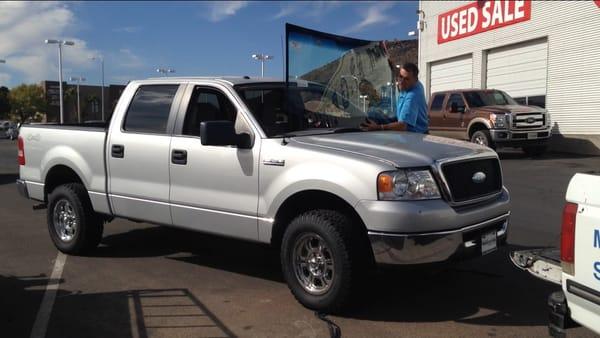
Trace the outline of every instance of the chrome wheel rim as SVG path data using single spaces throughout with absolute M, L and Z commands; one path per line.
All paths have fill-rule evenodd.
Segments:
M 64 199 L 57 202 L 55 206 L 53 211 L 53 215 L 54 227 L 56 233 L 60 240 L 64 242 L 69 242 L 74 239 L 76 235 L 78 227 L 78 223 L 77 218 L 75 211 L 73 207 L 69 201 Z
M 486 137 L 482 135 L 478 135 L 473 138 L 473 143 L 479 144 L 480 145 L 487 146 L 488 144 Z
M 321 295 L 327 292 L 331 287 L 335 273 L 333 256 L 330 249 L 322 237 L 314 233 L 304 233 L 296 242 L 293 253 L 293 264 L 296 277 L 301 286 L 308 292 L 313 295 Z

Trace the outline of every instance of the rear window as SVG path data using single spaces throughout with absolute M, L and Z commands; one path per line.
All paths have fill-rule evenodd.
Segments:
M 430 110 L 442 110 L 444 98 L 445 98 L 445 94 L 436 94 L 433 99 Z
M 124 130 L 132 132 L 150 133 L 157 134 L 167 134 L 167 124 L 171 107 L 178 85 L 152 85 L 148 86 L 141 86 L 137 91 L 131 103 L 125 118 L 124 126 Z

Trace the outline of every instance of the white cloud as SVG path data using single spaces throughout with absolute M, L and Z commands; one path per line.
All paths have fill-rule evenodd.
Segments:
M 286 2 L 280 5 L 280 11 L 270 19 L 274 20 L 280 19 L 294 15 L 315 19 L 319 19 L 329 14 L 332 10 L 341 6 L 343 2 L 339 1 L 292 1 Z
M 0 2 L 0 37 L 0 50 L 6 60 L 6 67 L 12 75 L 20 75 L 12 77 L 21 78 L 26 82 L 37 82 L 48 79 L 56 79 L 58 71 L 58 50 L 57 45 L 48 45 L 44 43 L 44 39 L 59 39 L 75 41 L 75 46 L 63 46 L 63 65 L 80 71 L 91 67 L 93 62 L 88 59 L 89 55 L 99 54 L 96 50 L 90 49 L 85 41 L 66 34 L 75 30 L 76 22 L 74 14 L 67 5 L 55 2 Z M 71 75 L 63 73 L 65 78 Z
M 129 49 L 124 48 L 119 50 L 119 52 L 114 59 L 118 60 L 117 65 L 124 68 L 141 68 L 145 66 L 145 62 L 137 55 Z
M 135 33 L 141 31 L 141 27 L 139 26 L 128 26 L 124 27 L 119 27 L 115 28 L 112 30 L 113 32 L 124 33 Z
M 209 14 L 208 19 L 213 22 L 218 22 L 236 14 L 240 10 L 248 5 L 248 1 L 220 1 L 218 2 L 211 2 L 209 5 Z
M 379 24 L 384 23 L 391 24 L 396 23 L 396 19 L 393 17 L 388 15 L 389 11 L 394 5 L 393 3 L 377 3 L 372 5 L 365 11 L 361 12 L 362 20 L 353 26 L 347 29 L 344 33 L 346 34 L 359 32 L 363 30 L 368 27 Z

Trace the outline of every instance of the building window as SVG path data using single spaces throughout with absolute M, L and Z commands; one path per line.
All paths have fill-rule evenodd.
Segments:
M 544 95 L 540 95 L 536 96 L 532 96 L 518 97 L 513 98 L 516 102 L 522 105 L 536 106 L 538 107 L 545 108 L 545 104 L 546 96 Z

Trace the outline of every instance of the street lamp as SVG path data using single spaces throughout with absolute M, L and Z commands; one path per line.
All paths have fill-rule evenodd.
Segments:
M 102 96 L 101 103 L 101 111 L 102 121 L 106 120 L 105 119 L 104 99 L 104 85 L 105 87 L 104 80 L 104 60 L 103 56 L 93 56 L 89 58 L 92 60 L 100 60 L 101 66 L 102 79 L 101 96 Z
M 69 46 L 73 46 L 75 43 L 72 41 L 59 40 L 51 39 L 46 39 L 45 42 L 47 44 L 57 44 L 59 53 L 59 84 L 60 106 L 60 124 L 64 123 L 63 97 L 62 74 L 62 45 Z
M 159 73 L 165 74 L 164 75 L 165 77 L 168 76 L 168 73 L 175 73 L 175 70 L 170 68 L 164 69 L 166 68 L 159 68 L 155 70 Z
M 3 64 L 7 62 L 3 59 L 0 59 L 0 63 L 4 63 Z
M 261 77 L 264 77 L 264 65 L 265 61 L 267 61 L 273 59 L 273 56 L 268 55 L 264 54 L 254 54 L 253 53 L 252 58 L 261 62 Z
M 78 119 L 78 123 L 81 123 L 80 101 L 80 91 L 79 86 L 80 88 L 80 83 L 85 81 L 86 80 L 84 77 L 78 76 L 80 77 L 70 77 L 70 81 L 74 81 L 77 82 L 77 105 Z
M 368 96 L 366 95 L 359 95 L 359 98 L 363 100 L 363 112 L 366 112 L 366 100 Z

